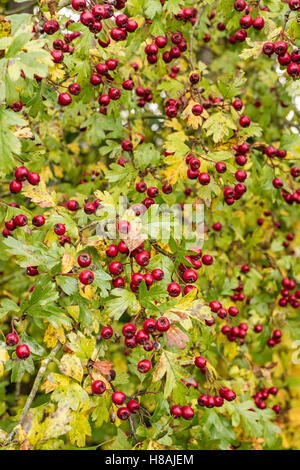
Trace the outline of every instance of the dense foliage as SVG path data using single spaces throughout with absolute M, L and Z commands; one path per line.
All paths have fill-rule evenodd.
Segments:
M 0 446 L 4 449 L 243 449 L 299 449 L 300 411 L 300 330 L 299 169 L 300 127 L 296 98 L 300 93 L 300 47 L 299 22 L 300 1 L 258 0 L 107 0 L 99 6 L 94 0 L 42 0 L 30 14 L 21 12 L 0 18 L 0 160 L 1 164 L 0 339 Z M 198 238 L 191 238 L 195 223 L 181 237 L 174 204 L 183 212 L 185 225 L 193 219 L 186 209 L 193 207 L 200 218 Z M 118 209 L 120 196 L 127 197 L 128 207 L 113 217 L 113 210 Z M 101 236 L 100 227 L 117 231 L 112 239 Z

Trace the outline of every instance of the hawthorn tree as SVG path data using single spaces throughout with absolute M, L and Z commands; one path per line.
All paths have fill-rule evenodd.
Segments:
M 300 92 L 299 1 L 260 0 L 105 0 L 101 5 L 92 0 L 44 0 L 34 5 L 32 15 L 21 10 L 0 19 L 0 69 L 1 244 L 0 373 L 1 377 L 0 442 L 2 449 L 72 449 L 80 447 L 99 449 L 299 449 L 300 370 L 298 350 L 300 342 L 299 307 L 300 298 L 299 225 L 299 109 L 296 98 Z M 190 228 L 182 237 L 173 208 L 176 204 Z M 186 214 L 186 208 L 202 209 L 197 236 L 192 212 Z M 128 203 L 121 214 L 118 210 L 120 196 Z

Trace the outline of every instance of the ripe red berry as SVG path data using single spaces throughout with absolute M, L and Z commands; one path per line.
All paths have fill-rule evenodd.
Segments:
M 135 259 L 136 259 L 137 264 L 144 267 L 148 265 L 150 260 L 150 255 L 148 251 L 142 251 L 141 253 L 137 254 Z
M 203 255 L 202 260 L 203 264 L 205 265 L 209 265 L 213 264 L 213 257 L 210 255 Z
M 233 103 L 232 104 L 235 110 L 240 111 L 243 107 L 243 102 L 239 99 L 235 99 Z
M 194 410 L 189 406 L 183 406 L 182 409 L 182 416 L 185 420 L 189 420 L 193 419 L 194 415 Z
M 123 420 L 127 420 L 129 418 L 130 414 L 130 410 L 126 407 L 120 407 L 117 412 L 117 415 L 119 419 Z
M 275 47 L 273 43 L 271 42 L 266 42 L 263 46 L 263 53 L 268 56 L 271 56 L 274 52 L 275 51 Z
M 160 317 L 156 322 L 155 326 L 156 330 L 160 332 L 164 332 L 168 330 L 170 328 L 170 324 L 169 320 L 165 317 Z
M 59 25 L 57 21 L 55 20 L 48 20 L 50 21 L 46 21 L 43 28 L 45 33 L 49 35 L 51 35 L 55 33 L 59 29 Z
M 152 274 L 153 278 L 158 281 L 162 280 L 164 277 L 164 273 L 161 269 L 157 268 L 153 270 L 151 274 Z
M 201 104 L 198 104 L 194 105 L 192 109 L 192 113 L 196 116 L 198 116 L 202 114 L 204 109 L 202 105 Z
M 281 178 L 275 177 L 277 178 L 274 178 L 272 182 L 273 186 L 277 189 L 283 187 L 283 183 L 284 184 Z
M 129 140 L 124 140 L 122 143 L 122 148 L 123 150 L 128 152 L 133 150 L 133 146 L 132 142 L 128 141 Z
M 148 319 L 146 319 L 143 325 L 143 329 L 147 332 L 149 333 L 153 333 L 155 331 L 156 327 L 156 321 L 154 319 L 150 318 Z
M 24 344 L 21 344 L 17 346 L 16 350 L 16 354 L 18 358 L 22 360 L 26 360 L 30 355 L 30 350 L 28 346 Z
M 171 415 L 175 417 L 176 418 L 178 418 L 182 416 L 182 408 L 178 405 L 173 405 L 170 410 Z
M 10 182 L 10 192 L 14 194 L 19 193 L 22 189 L 22 183 L 20 181 L 14 180 Z
M 80 85 L 76 83 L 71 83 L 73 84 L 70 84 L 68 88 L 70 93 L 74 95 L 79 95 L 81 91 L 81 89 Z
M 130 413 L 137 414 L 139 412 L 140 406 L 139 402 L 138 402 L 135 400 L 131 400 L 127 402 L 127 408 L 129 409 Z
M 112 394 L 112 399 L 113 403 L 117 405 L 121 405 L 125 402 L 126 398 L 126 396 L 123 392 L 117 391 Z
M 239 120 L 239 125 L 240 123 L 241 127 L 245 128 L 250 126 L 251 122 L 249 117 L 244 115 L 242 116 L 241 116 Z
M 102 338 L 106 340 L 111 338 L 113 334 L 113 329 L 109 326 L 107 326 L 102 328 L 101 333 Z
M 90 214 L 94 213 L 96 211 L 96 207 L 95 203 L 89 202 L 91 203 L 86 203 L 84 207 L 84 212 L 89 215 Z
M 90 255 L 87 253 L 83 253 L 78 256 L 77 260 L 80 267 L 88 267 L 91 263 L 92 259 Z
M 32 224 L 37 227 L 42 227 L 40 226 L 44 225 L 45 221 L 45 217 L 41 215 L 37 215 L 35 216 L 34 216 L 32 220 Z
M 173 282 L 169 284 L 167 289 L 170 296 L 172 297 L 176 297 L 180 295 L 181 291 L 180 285 L 175 282 Z
M 131 323 L 128 323 L 124 325 L 122 329 L 122 334 L 127 338 L 131 338 L 135 335 L 136 331 L 136 330 L 135 326 Z
M 300 74 L 300 65 L 297 63 L 290 63 L 287 67 L 287 71 L 288 75 L 289 75 L 294 78 L 298 77 Z
M 64 235 L 66 231 L 66 229 L 65 225 L 61 223 L 58 223 L 54 225 L 54 232 L 58 235 Z
M 72 4 L 73 9 L 75 9 L 77 11 L 81 11 L 85 10 L 86 6 L 86 0 L 72 0 L 71 4 Z
M 278 55 L 282 55 L 286 53 L 288 48 L 288 44 L 284 41 L 279 41 L 275 43 L 274 48 L 274 52 Z
M 125 282 L 123 278 L 119 277 L 118 277 L 112 281 L 114 287 L 117 288 L 124 288 L 125 284 Z
M 247 5 L 246 6 L 246 1 L 244 0 L 236 0 L 234 4 L 234 8 L 235 10 L 240 12 L 244 10 L 245 9 Z
M 151 362 L 148 360 L 144 359 L 139 362 L 137 366 L 139 372 L 141 373 L 145 373 L 149 372 L 152 366 Z
M 19 167 L 18 166 L 15 170 L 15 177 L 18 182 L 26 180 L 29 174 L 29 172 L 27 168 L 23 166 Z
M 252 24 L 254 29 L 259 30 L 263 29 L 264 25 L 264 19 L 261 17 L 258 17 L 254 18 L 254 19 Z
M 17 334 L 15 333 L 8 333 L 5 339 L 6 345 L 10 347 L 14 346 L 19 343 L 19 338 Z
M 58 104 L 63 105 L 61 106 L 66 106 L 72 103 L 72 98 L 68 93 L 64 92 L 58 95 Z
M 27 177 L 28 182 L 32 185 L 38 185 L 38 184 L 40 181 L 40 175 L 39 177 L 38 173 L 34 172 L 30 172 Z
M 93 381 L 91 385 L 92 387 L 92 393 L 98 395 L 105 393 L 106 387 L 105 383 L 101 380 L 95 380 L 97 381 Z
M 208 185 L 210 182 L 210 175 L 206 173 L 203 172 L 199 174 L 198 179 L 201 185 Z
M 193 84 L 195 84 L 199 82 L 200 78 L 199 74 L 194 72 L 194 73 L 191 74 L 189 80 L 190 78 L 190 83 Z
M 204 368 L 206 366 L 206 362 L 207 362 L 206 358 L 205 358 L 201 356 L 197 356 L 194 361 L 195 365 L 199 368 Z
M 80 273 L 79 278 L 80 282 L 85 285 L 88 285 L 92 283 L 94 279 L 94 275 L 91 271 L 87 270 L 85 270 Z
M 116 261 L 109 264 L 109 270 L 112 275 L 119 275 L 123 271 L 123 267 L 124 268 L 122 263 L 118 261 Z
M 106 254 L 108 257 L 112 257 L 112 258 L 117 256 L 118 252 L 118 246 L 113 244 L 107 247 Z

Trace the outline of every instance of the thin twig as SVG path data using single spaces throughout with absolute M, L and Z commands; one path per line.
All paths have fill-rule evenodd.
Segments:
M 48 357 L 43 360 L 39 370 L 37 374 L 30 393 L 28 397 L 22 412 L 19 420 L 17 424 L 13 430 L 9 435 L 6 442 L 11 442 L 16 434 L 16 429 L 19 425 L 22 427 L 24 423 L 33 401 L 38 391 L 41 382 L 43 378 L 47 368 L 50 362 L 54 359 L 56 354 L 59 350 L 61 346 L 61 342 L 58 342 L 51 352 Z

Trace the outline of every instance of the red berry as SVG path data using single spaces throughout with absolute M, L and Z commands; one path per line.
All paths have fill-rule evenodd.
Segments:
M 30 355 L 30 350 L 28 346 L 24 344 L 21 344 L 17 346 L 16 350 L 16 354 L 18 358 L 22 360 L 26 360 Z
M 94 213 L 96 211 L 96 207 L 95 203 L 86 203 L 84 207 L 84 212 L 89 215 L 90 214 Z
M 130 410 L 126 407 L 120 407 L 117 412 L 117 415 L 119 419 L 123 420 L 127 420 L 129 418 L 130 414 Z
M 92 393 L 97 395 L 102 394 L 105 392 L 106 388 L 106 386 L 104 382 L 100 380 L 97 380 L 92 382 Z
M 29 172 L 27 168 L 23 166 L 19 167 L 18 166 L 15 170 L 15 177 L 18 182 L 26 180 L 29 174 Z
M 137 366 L 139 372 L 141 373 L 145 373 L 149 372 L 152 366 L 151 362 L 148 360 L 144 359 L 139 362 Z
M 136 331 L 136 330 L 135 326 L 131 323 L 128 323 L 124 325 L 122 329 L 122 334 L 127 338 L 131 338 L 135 335 Z
M 83 253 L 78 256 L 77 260 L 80 267 L 88 267 L 91 263 L 92 259 L 90 255 L 87 253 Z
M 239 120 L 239 125 L 240 123 L 241 127 L 245 128 L 250 126 L 251 122 L 249 117 L 244 115 L 242 116 L 241 116 Z
M 155 326 L 156 330 L 160 332 L 164 332 L 168 330 L 170 328 L 170 324 L 169 320 L 165 317 L 160 317 L 156 322 Z
M 156 321 L 154 319 L 150 318 L 148 319 L 146 319 L 143 325 L 143 329 L 147 332 L 149 333 L 153 333 L 155 331 L 156 327 Z
M 182 409 L 182 416 L 185 420 L 189 420 L 193 419 L 194 415 L 194 410 L 189 406 L 183 406 Z
M 140 406 L 140 404 L 135 400 L 131 400 L 127 402 L 127 407 L 131 413 L 135 414 L 139 412 Z
M 122 392 L 117 391 L 112 394 L 112 399 L 113 403 L 117 405 L 121 405 L 125 402 L 126 398 L 126 395 Z
M 14 346 L 19 343 L 19 338 L 17 334 L 15 333 L 8 333 L 5 339 L 6 345 L 10 347 Z
M 10 182 L 10 192 L 14 194 L 19 193 L 22 189 L 22 183 L 20 181 L 14 180 Z
M 112 275 L 120 275 L 123 270 L 123 264 L 120 262 L 116 261 L 109 264 L 109 270 Z
M 42 227 L 40 226 L 44 225 L 45 221 L 45 217 L 41 215 L 37 215 L 35 216 L 34 216 L 32 220 L 32 224 L 37 227 Z
M 66 229 L 65 225 L 61 223 L 58 223 L 54 225 L 54 232 L 58 235 L 64 235 L 66 231 Z
M 206 362 L 207 362 L 206 358 L 205 358 L 201 356 L 197 356 L 194 361 L 195 365 L 199 368 L 204 368 L 206 366 Z
M 101 333 L 102 338 L 106 340 L 111 338 L 113 334 L 113 329 L 111 327 L 107 326 L 102 328 Z
M 179 405 L 175 405 L 171 407 L 170 411 L 171 415 L 175 417 L 176 418 L 178 418 L 182 416 L 182 409 Z
M 61 106 L 66 106 L 72 103 L 72 98 L 68 93 L 64 92 L 58 95 L 58 104 L 63 105 Z
M 181 291 L 180 285 L 175 282 L 173 282 L 169 284 L 167 289 L 170 296 L 172 297 L 176 297 L 180 295 Z
M 38 185 L 40 181 L 40 175 L 39 177 L 38 173 L 32 172 L 31 171 L 27 177 L 28 182 L 32 185 Z
M 79 278 L 80 282 L 85 285 L 88 285 L 92 283 L 94 279 L 94 275 L 91 271 L 87 270 L 85 270 L 80 273 Z

